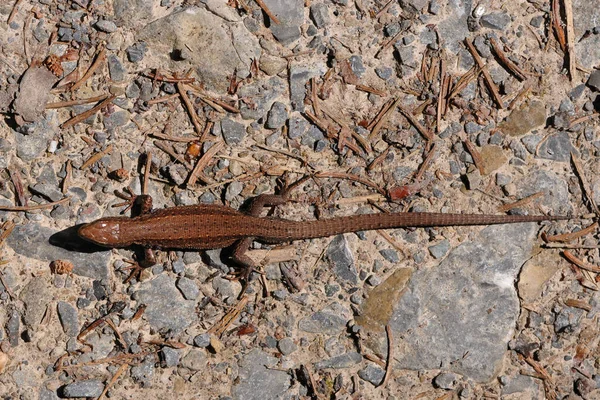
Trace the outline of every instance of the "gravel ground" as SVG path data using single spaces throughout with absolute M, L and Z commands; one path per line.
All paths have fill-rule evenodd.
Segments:
M 0 392 L 2 399 L 110 398 L 269 399 L 600 399 L 598 233 L 592 217 L 599 199 L 600 9 L 597 3 L 580 0 L 457 1 L 453 0 L 188 0 L 14 0 L 0 2 L 0 164 L 1 267 L 0 276 Z M 226 249 L 199 252 L 158 251 L 156 264 L 134 275 L 128 259 L 144 257 L 140 248 L 104 249 L 85 242 L 76 236 L 76 226 L 125 209 L 116 191 L 151 194 L 157 208 L 205 203 L 242 207 L 252 196 L 276 191 L 280 183 L 311 176 L 292 193 L 290 203 L 271 210 L 271 215 L 302 221 L 363 213 L 398 211 L 491 214 L 570 215 L 574 220 L 509 225 L 368 231 L 278 245 L 254 244 L 249 255 L 263 266 L 241 297 L 242 283 L 228 278 L 235 271 Z

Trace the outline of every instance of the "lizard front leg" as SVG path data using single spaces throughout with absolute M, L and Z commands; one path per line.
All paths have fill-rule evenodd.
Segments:
M 123 192 L 114 191 L 116 195 L 126 201 L 112 206 L 114 207 L 127 206 L 121 213 L 124 213 L 131 209 L 132 217 L 151 213 L 153 208 L 153 200 L 151 196 L 146 194 L 136 195 L 130 187 L 126 187 Z M 156 258 L 151 248 L 144 248 L 144 254 L 143 259 L 139 261 L 135 260 L 125 260 L 130 266 L 126 268 L 131 271 L 129 275 L 125 280 L 124 283 L 128 283 L 134 278 L 139 281 L 142 271 L 146 268 L 156 264 Z

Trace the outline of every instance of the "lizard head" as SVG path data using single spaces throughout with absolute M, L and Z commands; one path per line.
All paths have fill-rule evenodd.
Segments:
M 126 247 L 132 244 L 131 242 L 123 239 L 121 227 L 121 218 L 103 218 L 84 225 L 77 231 L 79 236 L 84 239 L 98 245 L 108 247 Z

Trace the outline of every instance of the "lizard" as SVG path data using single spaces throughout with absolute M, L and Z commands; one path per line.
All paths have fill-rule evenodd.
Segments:
M 152 249 L 204 250 L 223 248 L 232 248 L 231 259 L 242 267 L 239 275 L 247 285 L 251 274 L 258 266 L 246 253 L 254 240 L 271 244 L 323 237 L 352 232 L 393 228 L 504 224 L 513 223 L 563 220 L 571 218 L 564 216 L 529 215 L 460 214 L 417 212 L 406 212 L 361 214 L 309 221 L 296 221 L 274 217 L 260 217 L 263 207 L 282 205 L 288 201 L 288 191 L 281 194 L 262 194 L 253 198 L 247 211 L 243 212 L 224 205 L 204 204 L 172 207 L 152 210 L 152 197 L 144 194 L 136 197 L 141 211 L 136 217 L 107 217 L 85 224 L 78 229 L 78 236 L 97 245 L 110 248 L 120 248 L 138 245 L 146 249 L 146 260 L 152 264 L 154 259 Z

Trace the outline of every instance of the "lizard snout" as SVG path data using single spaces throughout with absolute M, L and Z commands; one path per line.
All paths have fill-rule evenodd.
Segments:
M 78 235 L 84 239 L 99 245 L 109 247 L 125 247 L 130 245 L 131 243 L 127 242 L 123 242 L 121 232 L 121 226 L 119 220 L 103 219 L 99 219 L 99 220 L 86 224 L 78 230 Z

